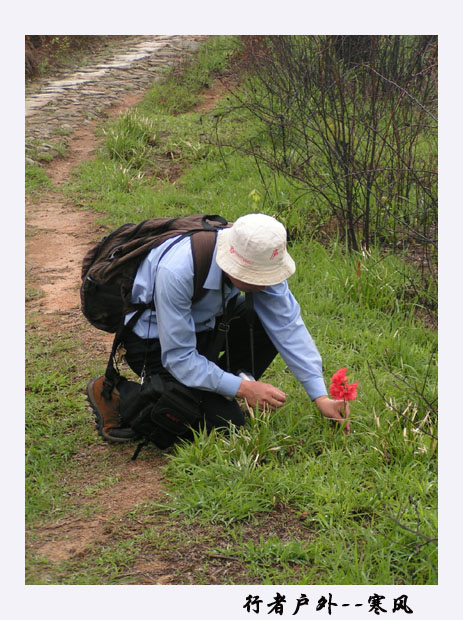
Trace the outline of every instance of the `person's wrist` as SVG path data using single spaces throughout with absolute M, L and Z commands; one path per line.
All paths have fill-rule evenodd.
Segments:
M 236 394 L 237 397 L 245 397 L 247 392 L 246 387 L 246 386 L 251 382 L 245 379 L 242 379 L 240 385 Z

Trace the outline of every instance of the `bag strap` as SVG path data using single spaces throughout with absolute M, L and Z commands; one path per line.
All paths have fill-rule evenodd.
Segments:
M 210 361 L 217 362 L 225 340 L 226 369 L 229 373 L 230 371 L 229 344 L 228 335 L 230 328 L 229 324 L 235 307 L 237 302 L 238 296 L 233 297 L 228 304 L 226 304 L 225 295 L 225 283 L 226 277 L 224 273 L 222 273 L 221 289 L 222 301 L 222 316 L 220 321 L 216 323 L 215 333 L 211 343 L 204 354 Z
M 254 347 L 254 329 L 256 314 L 254 307 L 254 298 L 252 293 L 245 293 L 246 317 L 249 329 L 250 341 L 251 363 L 251 373 L 254 378 L 255 376 L 255 370 Z
M 193 259 L 194 285 L 193 290 L 193 296 L 192 301 L 193 303 L 199 300 L 205 291 L 203 287 L 209 272 L 216 243 L 216 234 L 211 234 L 211 231 L 204 230 L 192 233 L 191 238 L 191 248 Z M 215 233 L 217 229 L 210 229 Z
M 146 309 L 145 304 L 141 304 L 141 306 L 130 319 L 127 324 L 123 324 L 115 334 L 113 341 L 112 348 L 106 369 L 103 382 L 102 395 L 105 400 L 110 400 L 112 390 L 117 384 L 120 378 L 120 374 L 114 363 L 116 352 L 124 337 L 134 326 Z

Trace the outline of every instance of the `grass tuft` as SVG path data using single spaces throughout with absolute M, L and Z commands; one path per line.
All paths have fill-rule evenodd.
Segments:
M 35 195 L 44 189 L 51 187 L 51 179 L 43 169 L 39 166 L 35 164 L 26 165 L 25 172 L 25 186 L 26 194 L 31 195 Z

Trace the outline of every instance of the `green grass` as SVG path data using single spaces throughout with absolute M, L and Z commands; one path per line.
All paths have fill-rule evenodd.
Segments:
M 97 159 L 82 165 L 66 190 L 78 204 L 105 214 L 103 221 L 109 228 L 146 218 L 203 212 L 218 213 L 232 220 L 247 212 L 262 211 L 279 216 L 295 234 L 289 249 L 298 266 L 289 283 L 301 307 L 302 316 L 323 357 L 326 382 L 339 367 L 347 367 L 350 381 L 359 381 L 358 400 L 351 404 L 352 433 L 347 436 L 324 420 L 279 357 L 263 377 L 289 394 L 286 406 L 272 414 L 257 413 L 240 432 L 197 434 L 193 442 L 180 444 L 168 458 L 166 498 L 136 508 L 115 540 L 103 549 L 95 543 L 83 560 L 75 559 L 54 568 L 35 557 L 30 560 L 29 583 L 137 583 L 136 560 L 147 552 L 164 554 L 166 562 L 175 563 L 184 552 L 192 555 L 190 573 L 178 569 L 177 583 L 207 583 L 211 556 L 227 556 L 237 568 L 224 573 L 218 583 L 359 584 L 437 584 L 437 390 L 436 333 L 423 326 L 416 313 L 420 300 L 408 287 L 411 267 L 397 256 L 386 256 L 378 251 L 349 255 L 339 239 L 324 247 L 312 237 L 310 224 L 318 215 L 308 198 L 291 207 L 299 193 L 285 181 L 264 176 L 279 197 L 278 204 L 269 199 L 253 159 L 227 148 L 222 152 L 208 144 L 204 137 L 214 126 L 214 113 L 200 115 L 182 110 L 176 93 L 177 107 L 159 100 L 161 89 L 157 85 L 141 105 L 105 127 L 104 139 Z M 69 490 L 63 482 L 71 469 L 72 456 L 98 440 L 88 422 L 89 413 L 82 396 L 85 379 L 104 369 L 105 358 L 94 358 L 91 368 L 81 366 L 82 344 L 71 337 L 56 342 L 31 332 L 28 353 L 27 402 L 28 450 L 28 513 L 31 523 L 78 509 L 66 506 Z M 84 492 L 90 497 L 102 489 L 118 489 L 109 467 L 117 452 L 109 451 L 101 471 Z M 259 136 L 259 128 L 241 119 L 228 118 L 222 128 L 233 136 Z M 173 183 L 168 179 L 173 165 L 181 168 Z M 129 529 L 130 521 L 144 523 L 142 531 Z M 150 459 L 152 452 L 148 448 L 139 458 Z M 197 82 L 207 81 L 199 70 Z
M 145 111 L 176 115 L 188 111 L 199 102 L 201 92 L 206 88 L 210 87 L 216 76 L 221 74 L 227 67 L 228 61 L 235 48 L 237 41 L 235 37 L 225 37 L 211 36 L 199 49 L 196 59 L 187 59 L 181 66 L 169 69 L 161 82 L 155 84 L 144 100 L 141 109 Z
M 26 303 L 30 301 L 36 300 L 41 298 L 45 296 L 45 293 L 41 290 L 34 287 L 27 287 L 25 293 L 25 299 Z
M 89 412 L 84 395 L 84 384 L 75 361 L 83 344 L 74 337 L 56 339 L 51 335 L 35 331 L 35 321 L 28 325 L 26 336 L 26 469 L 27 522 L 33 522 L 47 515 L 61 513 L 65 510 L 68 494 L 64 472 L 68 471 L 73 456 L 96 439 L 89 421 Z
M 49 177 L 45 171 L 39 166 L 35 164 L 31 164 L 26 166 L 25 171 L 25 188 L 26 194 L 30 195 L 38 193 L 44 189 L 51 187 L 51 181 Z
M 422 546 L 425 541 L 435 538 L 437 523 L 435 508 L 437 500 L 435 441 L 427 435 L 412 432 L 418 425 L 405 421 L 381 403 L 367 377 L 356 371 L 355 378 L 360 380 L 361 392 L 359 399 L 352 407 L 352 433 L 348 438 L 321 419 L 316 409 L 302 394 L 291 377 L 275 368 L 268 378 L 290 395 L 289 402 L 278 412 L 249 421 L 245 430 L 228 436 L 199 434 L 193 443 L 180 446 L 168 466 L 170 509 L 174 515 L 197 519 L 202 523 L 220 524 L 229 528 L 250 520 L 258 530 L 261 515 L 284 511 L 289 515 L 295 512 L 302 516 L 299 536 L 288 541 L 275 541 L 275 537 L 237 546 L 232 552 L 248 564 L 253 577 L 266 575 L 265 583 L 435 583 L 437 558 L 434 540 Z M 422 430 L 432 433 L 432 422 L 422 424 Z M 296 574 L 288 570 L 291 561 L 299 566 Z

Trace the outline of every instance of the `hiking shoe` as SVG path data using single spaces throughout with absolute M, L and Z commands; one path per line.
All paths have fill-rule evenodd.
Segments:
M 102 395 L 103 384 L 105 377 L 101 376 L 90 381 L 87 386 L 87 395 L 89 403 L 92 408 L 95 415 L 98 432 L 102 438 L 110 443 L 124 443 L 135 439 L 136 435 L 134 431 L 130 428 L 121 427 L 120 414 L 119 415 L 120 396 L 118 390 L 114 388 L 111 394 L 111 400 L 106 400 Z

